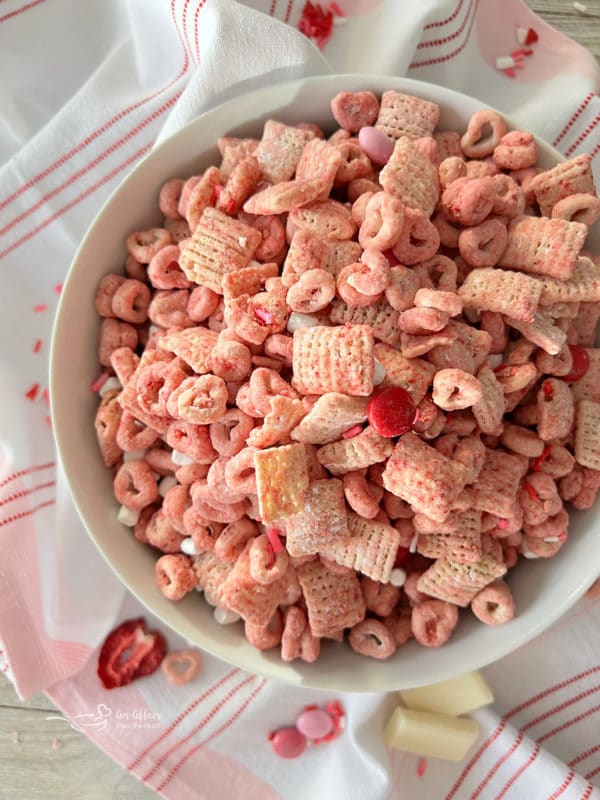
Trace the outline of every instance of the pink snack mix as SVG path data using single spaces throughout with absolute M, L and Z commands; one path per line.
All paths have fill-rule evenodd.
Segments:
M 240 617 L 246 639 L 259 650 L 278 649 L 282 660 L 314 662 L 329 640 L 346 640 L 357 654 L 383 660 L 412 638 L 423 647 L 440 647 L 451 637 L 467 605 L 482 624 L 501 625 L 518 613 L 510 589 L 510 570 L 524 557 L 554 557 L 568 540 L 568 506 L 590 508 L 600 488 L 600 350 L 593 347 L 600 310 L 600 259 L 582 250 L 588 228 L 600 215 L 589 155 L 581 155 L 545 171 L 537 167 L 537 140 L 526 131 L 509 131 L 500 113 L 485 109 L 474 114 L 464 131 L 436 130 L 441 110 L 433 102 L 396 92 L 339 92 L 330 105 L 339 129 L 329 140 L 317 125 L 267 121 L 260 139 L 220 138 L 221 161 L 196 175 L 173 177 L 160 188 L 158 203 L 164 226 L 131 232 L 125 243 L 124 272 L 103 276 L 94 301 L 100 319 L 95 426 L 101 457 L 112 474 L 120 518 L 140 542 L 156 549 L 156 585 L 175 603 L 196 588 L 221 616 Z M 330 718 L 309 711 L 297 724 L 309 738 L 330 736 Z M 302 741 L 281 748 L 301 751 Z

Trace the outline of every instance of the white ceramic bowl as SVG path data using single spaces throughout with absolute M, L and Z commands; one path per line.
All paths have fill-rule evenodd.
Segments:
M 102 275 L 120 269 L 124 261 L 124 241 L 129 231 L 159 223 L 157 196 L 159 187 L 168 177 L 192 175 L 218 161 L 217 136 L 230 135 L 259 137 L 265 120 L 275 118 L 291 124 L 312 120 L 329 130 L 335 125 L 328 104 L 337 91 L 369 89 L 379 94 L 388 88 L 414 94 L 439 103 L 441 110 L 440 129 L 464 129 L 471 114 L 482 107 L 482 102 L 437 86 L 406 79 L 365 75 L 329 76 L 276 85 L 236 98 L 201 116 L 149 154 L 122 183 L 99 213 L 75 257 L 63 290 L 55 326 L 51 360 L 51 394 L 54 428 L 60 455 L 76 507 L 95 544 L 122 581 L 147 608 L 186 639 L 218 657 L 243 668 L 288 683 L 336 691 L 386 691 L 434 683 L 497 660 L 539 634 L 569 608 L 595 579 L 598 567 L 591 555 L 595 548 L 593 525 L 598 522 L 599 507 L 572 515 L 569 540 L 555 559 L 524 561 L 511 571 L 508 579 L 515 598 L 518 616 L 506 625 L 495 628 L 482 625 L 467 611 L 452 639 L 440 649 L 425 649 L 412 642 L 399 649 L 393 658 L 381 663 L 355 655 L 346 644 L 327 643 L 317 663 L 281 662 L 277 651 L 260 653 L 244 640 L 242 625 L 220 626 L 213 620 L 212 610 L 195 591 L 178 603 L 167 601 L 156 587 L 153 574 L 157 553 L 142 545 L 117 521 L 111 476 L 100 457 L 92 424 L 98 400 L 88 387 L 98 371 L 97 348 L 99 321 L 94 308 L 95 289 Z M 540 140 L 540 165 L 551 166 L 562 158 L 558 152 Z M 598 251 L 600 240 L 597 230 L 591 237 Z M 512 127 L 518 127 L 518 120 L 507 120 Z

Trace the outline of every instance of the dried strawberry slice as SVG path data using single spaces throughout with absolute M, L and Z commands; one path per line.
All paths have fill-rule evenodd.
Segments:
M 104 687 L 110 689 L 126 685 L 140 677 L 151 674 L 158 668 L 166 653 L 167 645 L 165 638 L 157 631 L 147 631 L 145 619 L 141 617 L 125 621 L 109 634 L 103 644 L 99 655 L 97 672 Z

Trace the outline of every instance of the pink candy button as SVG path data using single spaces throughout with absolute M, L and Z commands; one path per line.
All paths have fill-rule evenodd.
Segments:
M 333 728 L 333 721 L 331 717 L 327 712 L 320 709 L 312 709 L 303 712 L 298 718 L 296 722 L 297 730 L 306 737 L 312 740 L 322 738 L 331 732 Z
M 282 758 L 291 759 L 298 757 L 304 752 L 307 746 L 306 736 L 295 728 L 289 727 L 280 729 L 269 737 L 273 748 L 276 754 Z
M 382 166 L 386 164 L 391 156 L 394 149 L 394 141 L 382 132 L 374 127 L 364 126 L 359 133 L 359 142 L 362 149 L 375 164 Z

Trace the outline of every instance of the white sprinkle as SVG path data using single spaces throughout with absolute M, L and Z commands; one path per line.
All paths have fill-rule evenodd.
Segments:
M 171 454 L 171 458 L 172 462 L 178 466 L 184 466 L 189 465 L 195 463 L 194 460 L 185 454 L 175 450 L 173 450 Z
M 189 537 L 182 540 L 180 547 L 182 553 L 191 556 L 198 555 L 199 551 L 197 551 L 192 538 Z
M 413 536 L 409 545 L 409 552 L 411 553 L 415 553 L 417 548 L 418 537 L 418 533 L 416 531 Z
M 578 2 L 574 2 L 573 5 L 574 9 L 581 14 L 585 15 L 586 14 L 588 10 L 587 6 L 582 3 Z
M 516 30 L 516 40 L 518 44 L 524 44 L 526 40 L 528 33 L 528 28 L 518 27 Z
M 134 527 L 137 523 L 139 519 L 141 511 L 137 510 L 134 510 L 122 505 L 119 510 L 117 518 L 120 523 L 129 527 Z
M 238 238 L 238 242 L 240 246 L 240 247 L 245 248 L 247 245 L 248 241 L 247 237 L 243 237 L 243 236 Z
M 373 384 L 378 385 L 382 383 L 385 379 L 387 373 L 385 367 L 376 359 L 374 359 L 374 367 Z
M 525 548 L 523 548 L 521 552 L 522 555 L 526 558 L 532 560 L 540 558 L 540 556 L 531 552 Z
M 126 452 L 123 455 L 123 461 L 125 462 L 138 460 L 142 460 L 145 456 L 147 451 L 144 448 L 139 450 L 135 450 Z
M 150 336 L 153 334 L 157 333 L 161 334 L 164 333 L 164 329 L 156 325 L 152 324 L 149 327 L 148 332 Z
M 548 536 L 550 537 L 545 537 L 543 541 L 547 543 L 555 543 L 560 541 L 559 537 L 557 536 Z
M 394 568 L 391 572 L 390 582 L 392 586 L 398 587 L 402 587 L 404 584 L 407 576 L 405 571 L 401 568 Z
M 293 333 L 298 329 L 318 326 L 319 322 L 318 318 L 313 316 L 296 312 L 292 312 L 288 319 L 287 328 L 288 332 Z
M 515 67 L 515 60 L 510 56 L 502 56 L 496 58 L 496 69 L 501 70 Z
M 179 484 L 177 480 L 174 476 L 167 476 L 162 479 L 158 485 L 158 489 L 160 496 L 164 498 L 168 491 Z
M 487 362 L 491 370 L 493 370 L 501 364 L 503 359 L 503 354 L 489 354 L 487 357 Z
M 216 607 L 214 610 L 213 615 L 216 622 L 221 625 L 227 625 L 232 624 L 240 620 L 240 616 L 234 612 L 229 609 L 225 608 Z
M 114 376 L 109 377 L 103 385 L 98 392 L 99 397 L 103 397 L 107 392 L 115 390 L 115 389 L 120 390 L 122 387 L 120 381 Z

